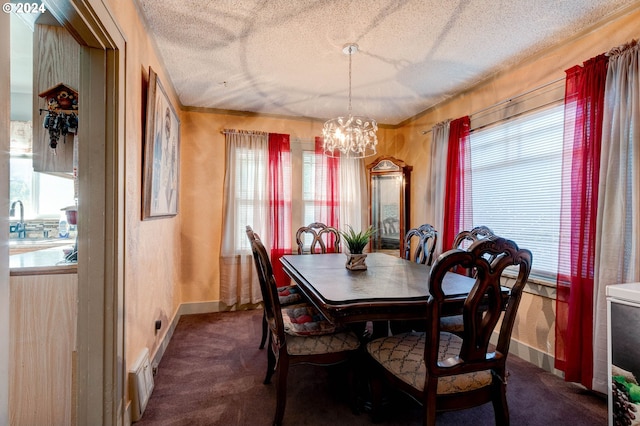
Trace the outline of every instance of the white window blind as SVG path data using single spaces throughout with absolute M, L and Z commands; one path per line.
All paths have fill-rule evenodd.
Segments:
M 563 129 L 563 103 L 559 102 L 546 107 L 476 131 L 472 131 L 470 138 L 471 148 L 471 158 L 473 225 L 488 225 L 496 234 L 514 240 L 520 247 L 530 249 L 533 254 L 532 274 L 545 278 L 554 279 L 557 273 L 560 212 Z

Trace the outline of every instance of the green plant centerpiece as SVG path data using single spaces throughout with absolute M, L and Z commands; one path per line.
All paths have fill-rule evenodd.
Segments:
M 352 270 L 366 270 L 367 268 L 365 261 L 367 255 L 363 251 L 369 242 L 370 237 L 375 233 L 375 229 L 371 226 L 365 231 L 356 232 L 351 226 L 347 225 L 348 229 L 347 231 L 340 231 L 340 233 L 346 243 L 348 251 L 347 256 L 346 268 Z

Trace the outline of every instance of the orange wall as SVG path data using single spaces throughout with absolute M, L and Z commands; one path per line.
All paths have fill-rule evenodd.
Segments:
M 132 1 L 105 0 L 126 40 L 126 49 L 124 60 L 126 65 L 125 76 L 126 97 L 125 102 L 125 216 L 124 289 L 125 310 L 124 315 L 126 368 L 134 362 L 143 348 L 147 346 L 153 355 L 180 303 L 179 275 L 180 271 L 180 217 L 141 221 L 143 142 L 142 124 L 143 98 L 143 72 L 148 72 L 149 66 L 158 74 L 174 104 L 179 105 L 160 59 L 143 23 L 139 20 L 137 10 Z M 154 322 L 158 319 L 162 320 L 163 327 L 157 335 L 154 331 Z

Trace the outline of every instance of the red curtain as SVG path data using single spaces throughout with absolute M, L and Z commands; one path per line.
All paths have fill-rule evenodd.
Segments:
M 591 390 L 593 371 L 593 302 L 596 223 L 604 95 L 607 67 L 607 59 L 603 54 L 587 61 L 582 66 L 574 66 L 566 71 L 564 144 L 559 259 L 557 285 L 556 318 L 555 367 L 564 371 L 566 381 L 579 382 Z
M 470 120 L 469 115 L 461 118 L 451 121 L 448 146 L 444 215 L 444 221 L 442 233 L 444 251 L 449 250 L 452 246 L 456 234 L 462 230 L 470 227 L 472 220 L 470 156 Z
M 324 223 L 325 225 L 339 229 L 339 201 L 340 197 L 339 190 L 339 157 L 330 157 L 324 154 L 323 141 L 321 137 L 315 137 L 315 220 Z M 333 251 L 334 238 L 331 233 L 327 242 L 327 252 Z
M 291 185 L 291 160 L 289 135 L 269 133 L 269 142 L 268 180 L 269 194 L 269 220 L 271 231 L 271 260 L 277 284 L 281 286 L 287 285 L 291 280 L 283 270 L 280 260 L 283 254 L 291 254 L 291 202 L 292 198 Z

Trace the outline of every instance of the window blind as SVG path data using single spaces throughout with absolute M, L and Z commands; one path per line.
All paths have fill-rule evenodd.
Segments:
M 496 234 L 514 240 L 520 247 L 530 249 L 533 254 L 532 274 L 545 278 L 554 279 L 557 273 L 560 211 L 562 156 L 563 138 L 563 104 L 560 100 L 547 106 L 472 132 L 470 137 L 471 151 L 472 207 L 473 225 L 488 225 Z

